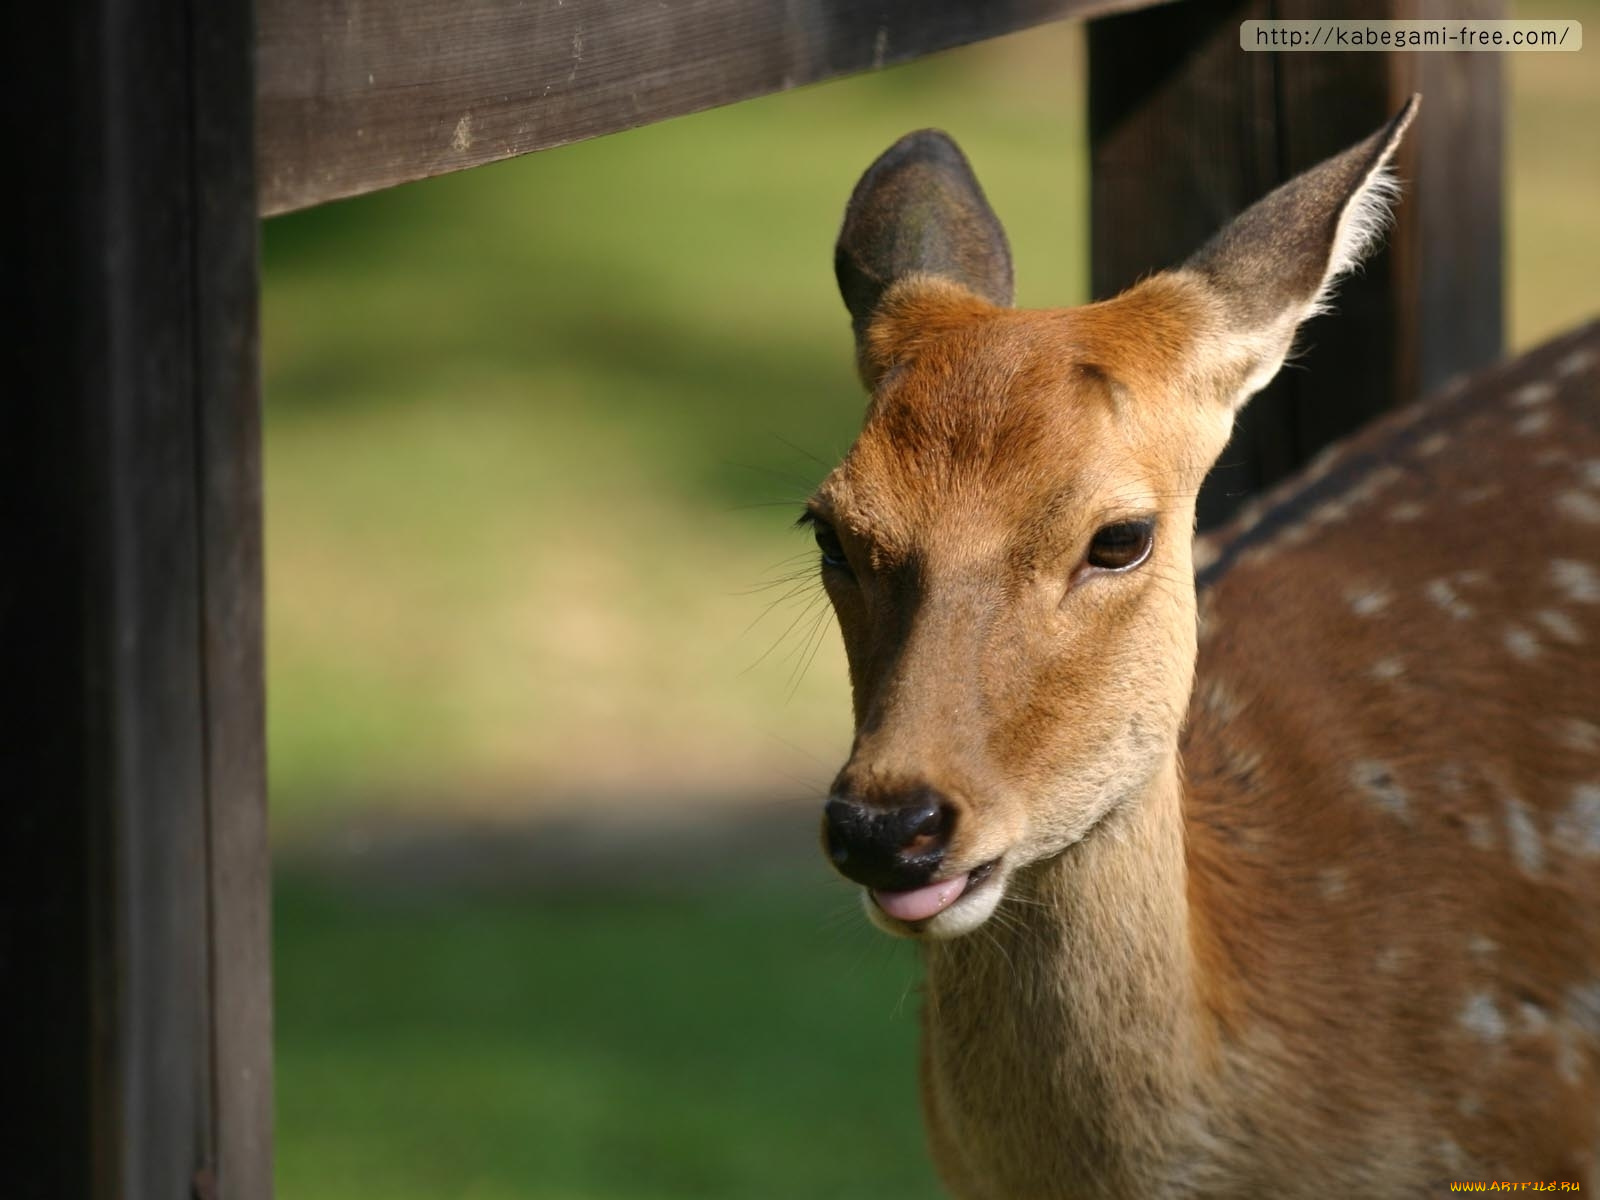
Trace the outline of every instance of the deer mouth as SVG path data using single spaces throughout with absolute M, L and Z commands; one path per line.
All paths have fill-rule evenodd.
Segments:
M 963 874 L 946 878 L 917 888 L 901 891 L 868 889 L 873 902 L 886 916 L 905 924 L 914 926 L 931 919 L 946 911 L 988 880 L 1000 861 L 995 858 Z

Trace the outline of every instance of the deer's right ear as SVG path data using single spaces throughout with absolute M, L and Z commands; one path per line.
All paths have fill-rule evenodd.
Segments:
M 1245 211 L 1185 263 L 1185 273 L 1201 280 L 1218 318 L 1204 342 L 1217 384 L 1230 407 L 1236 408 L 1274 377 L 1289 351 L 1298 326 L 1309 317 L 1324 310 L 1336 280 L 1360 264 L 1380 240 L 1399 189 L 1388 167 L 1402 136 L 1416 114 L 1420 97 L 1414 96 L 1388 124 L 1363 141 L 1288 182 Z
M 835 272 L 842 297 L 851 315 L 861 373 L 870 388 L 883 368 L 868 351 L 867 331 L 885 296 L 897 283 L 916 277 L 931 277 L 951 283 L 994 305 L 1010 306 L 1013 290 L 1012 260 L 1005 233 L 962 152 L 948 136 L 938 130 L 922 130 L 902 137 L 873 163 L 861 178 L 852 194 L 835 250 Z

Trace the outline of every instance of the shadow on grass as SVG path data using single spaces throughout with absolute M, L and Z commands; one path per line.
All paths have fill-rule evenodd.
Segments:
M 498 870 L 477 887 L 452 870 L 414 889 L 379 871 L 341 879 L 323 867 L 281 866 L 276 894 L 280 1194 L 287 1200 L 470 1198 L 924 1197 L 937 1192 L 922 1143 L 915 1076 L 917 966 L 913 950 L 868 931 L 851 892 L 791 857 L 771 871 L 724 839 L 694 869 L 652 879 L 635 843 L 614 857 L 591 852 L 582 865 L 548 844 L 531 852 L 530 862 L 565 860 L 564 869 L 516 884 Z

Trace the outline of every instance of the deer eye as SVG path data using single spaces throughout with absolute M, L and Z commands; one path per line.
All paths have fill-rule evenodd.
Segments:
M 1138 566 L 1146 560 L 1153 546 L 1154 521 L 1149 519 L 1118 522 L 1102 527 L 1093 536 L 1086 557 L 1087 565 L 1109 571 L 1124 571 Z
M 849 572 L 849 565 L 841 543 L 833 527 L 815 517 L 812 521 L 815 540 L 821 554 L 821 561 L 824 566 Z

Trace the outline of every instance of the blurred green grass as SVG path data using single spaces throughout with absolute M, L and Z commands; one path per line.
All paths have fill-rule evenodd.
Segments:
M 871 935 L 844 889 L 745 880 L 738 889 L 602 887 L 563 894 L 438 894 L 345 887 L 290 872 L 277 888 L 279 1194 L 287 1200 L 402 1200 L 629 1197 L 644 1200 L 888 1198 L 933 1195 L 912 1079 L 916 968 L 910 947 Z
M 848 742 L 847 688 L 833 634 L 808 591 L 765 612 L 806 539 L 786 529 L 801 498 L 852 437 L 862 406 L 829 259 L 841 207 L 861 167 L 906 129 L 939 124 L 964 143 L 1013 237 L 1022 304 L 1074 303 L 1086 291 L 1081 48 L 1074 28 L 1062 25 L 861 79 L 792 93 L 268 222 L 264 247 L 270 743 L 274 833 L 285 854 L 277 892 L 279 1183 L 284 1200 L 784 1196 L 889 1198 L 932 1194 L 915 1103 L 913 958 L 868 932 L 840 891 L 792 874 L 766 881 L 708 860 L 697 888 L 647 888 L 597 858 L 592 882 L 563 891 L 375 888 L 301 869 L 296 849 L 334 836 L 356 812 L 397 819 L 421 811 L 478 819 L 550 811 L 670 807 L 814 793 Z M 1510 330 L 1524 346 L 1594 311 L 1600 256 L 1592 215 L 1600 193 L 1596 76 L 1584 55 L 1510 56 Z M 1519 5 L 1526 16 L 1589 16 L 1589 3 Z

